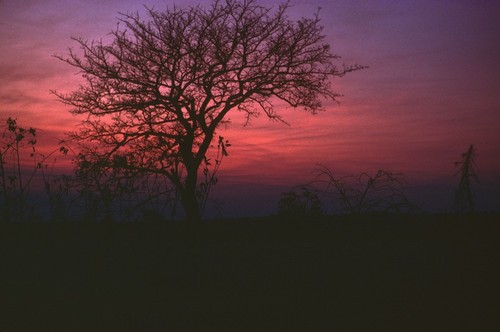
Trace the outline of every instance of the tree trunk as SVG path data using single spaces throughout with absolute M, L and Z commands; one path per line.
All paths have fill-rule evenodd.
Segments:
M 188 222 L 197 222 L 201 221 L 201 212 L 198 199 L 196 192 L 197 184 L 197 174 L 198 170 L 197 167 L 186 167 L 187 175 L 186 175 L 184 187 L 181 191 L 181 202 L 185 212 L 185 217 Z
M 201 213 L 200 208 L 198 203 L 198 199 L 195 191 L 185 190 L 181 197 L 181 202 L 185 212 L 185 217 L 188 222 L 201 222 Z
M 202 211 L 200 206 L 199 197 L 197 196 L 198 172 L 200 165 L 212 140 L 214 129 L 207 129 L 203 142 L 200 146 L 196 154 L 192 152 L 195 139 L 194 136 L 194 130 L 191 134 L 187 134 L 179 143 L 179 152 L 186 170 L 186 175 L 183 185 L 179 176 L 176 177 L 178 181 L 174 181 L 178 189 L 180 187 L 181 202 L 185 212 L 185 217 L 188 222 L 200 222 L 202 218 Z

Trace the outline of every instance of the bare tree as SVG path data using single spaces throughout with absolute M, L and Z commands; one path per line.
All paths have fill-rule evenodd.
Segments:
M 101 147 L 103 158 L 109 158 L 116 153 L 127 157 L 126 166 L 167 177 L 178 190 L 188 220 L 201 220 L 200 201 L 197 192 L 199 171 L 219 127 L 228 123 L 227 114 L 234 109 L 244 113 L 248 120 L 262 113 L 275 120 L 284 121 L 273 105 L 273 101 L 281 100 L 287 104 L 314 113 L 323 109 L 322 102 L 323 98 L 335 100 L 339 95 L 331 90 L 330 79 L 363 67 L 338 65 L 339 56 L 332 53 L 323 36 L 318 13 L 311 18 L 292 20 L 286 14 L 290 6 L 287 2 L 275 8 L 264 7 L 251 0 L 215 0 L 210 7 L 169 8 L 164 11 L 147 8 L 148 20 L 142 20 L 138 13 L 121 15 L 117 29 L 111 33 L 112 43 L 106 44 L 101 41 L 89 42 L 80 38 L 74 39 L 81 49 L 80 54 L 70 48 L 68 56 L 55 56 L 80 70 L 86 83 L 77 90 L 68 94 L 54 92 L 62 102 L 73 107 L 72 112 L 86 116 L 80 131 L 72 134 L 72 138 L 96 143 Z

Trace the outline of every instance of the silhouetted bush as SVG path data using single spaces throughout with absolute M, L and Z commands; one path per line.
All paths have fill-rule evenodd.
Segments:
M 164 177 L 146 173 L 128 167 L 127 156 L 115 155 L 111 158 L 104 158 L 91 149 L 86 149 L 77 155 L 73 179 L 73 187 L 77 192 L 79 208 L 82 213 L 81 217 L 85 220 L 106 221 L 128 221 L 141 220 L 146 215 L 157 215 L 156 219 L 165 215 L 170 207 L 175 204 L 175 190 L 168 185 Z
M 282 216 L 298 217 L 317 216 L 323 215 L 322 206 L 321 202 L 319 198 L 315 193 L 304 187 L 300 192 L 293 191 L 289 191 L 281 194 L 281 197 L 278 204 L 279 214 Z
M 316 179 L 312 183 L 318 192 L 332 199 L 334 204 L 340 203 L 342 212 L 353 214 L 380 212 L 413 212 L 419 210 L 416 206 L 410 203 L 403 190 L 404 180 L 402 174 L 393 173 L 383 170 L 378 170 L 373 176 L 364 172 L 356 176 L 347 176 L 339 177 L 335 176 L 331 170 L 324 166 L 318 166 Z

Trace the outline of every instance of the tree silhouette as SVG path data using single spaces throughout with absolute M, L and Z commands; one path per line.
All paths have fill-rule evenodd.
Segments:
M 458 188 L 456 192 L 455 199 L 455 204 L 459 212 L 475 212 L 475 207 L 474 200 L 472 192 L 471 180 L 476 180 L 474 181 L 479 182 L 479 178 L 476 171 L 475 160 L 476 155 L 474 146 L 471 144 L 467 151 L 462 154 L 462 160 L 454 163 L 460 168 L 457 174 L 460 174 L 460 178 Z
M 74 38 L 81 49 L 80 54 L 70 48 L 68 56 L 55 56 L 80 70 L 85 82 L 79 89 L 67 94 L 54 92 L 62 102 L 73 107 L 72 112 L 86 116 L 80 131 L 72 133 L 72 138 L 98 144 L 105 160 L 117 153 L 127 158 L 123 166 L 167 177 L 178 190 L 187 219 L 195 221 L 201 219 L 200 200 L 197 191 L 199 172 L 219 126 L 228 123 L 227 115 L 230 110 L 242 111 L 248 120 L 263 113 L 271 119 L 284 121 L 273 105 L 273 101 L 279 100 L 295 108 L 302 108 L 312 113 L 323 109 L 322 98 L 334 100 L 339 96 L 331 90 L 330 79 L 363 67 L 336 65 L 339 57 L 331 52 L 329 45 L 325 43 L 318 13 L 311 18 L 292 20 L 287 17 L 288 1 L 273 9 L 259 5 L 253 0 L 215 0 L 210 7 L 169 8 L 163 11 L 147 8 L 148 20 L 142 20 L 138 13 L 121 15 L 118 26 L 111 34 L 112 42 L 105 44 L 102 40 L 89 42 L 80 38 Z

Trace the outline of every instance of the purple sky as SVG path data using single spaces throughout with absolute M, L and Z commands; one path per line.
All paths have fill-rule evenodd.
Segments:
M 447 195 L 457 179 L 453 177 L 454 163 L 471 143 L 477 147 L 481 184 L 477 189 L 484 202 L 479 204 L 488 209 L 500 206 L 500 37 L 500 1 L 429 1 L 295 0 L 289 13 L 290 17 L 311 16 L 319 8 L 327 40 L 347 64 L 359 63 L 370 67 L 333 81 L 333 89 L 343 94 L 340 104 L 328 104 L 327 111 L 314 116 L 297 110 L 283 109 L 281 113 L 291 126 L 270 122 L 262 116 L 246 127 L 237 113 L 230 115 L 233 125 L 220 133 L 231 142 L 230 157 L 224 161 L 214 196 L 221 205 L 223 215 L 242 214 L 264 214 L 273 212 L 280 193 L 310 180 L 316 164 L 324 164 L 339 174 L 355 174 L 362 171 L 373 173 L 380 168 L 395 172 L 402 172 L 416 193 L 431 187 L 431 192 L 417 197 L 418 203 L 435 209 L 437 202 L 445 209 L 449 209 L 448 200 L 438 201 Z M 116 0 L 68 1 L 46 0 L 42 1 L 0 0 L 0 118 L 17 117 L 20 124 L 42 128 L 46 144 L 64 137 L 63 131 L 74 129 L 79 122 L 50 94 L 48 90 L 70 91 L 78 86 L 79 78 L 74 69 L 52 57 L 53 54 L 65 54 L 68 47 L 76 47 L 69 37 L 104 38 L 115 27 L 117 12 L 143 11 L 142 3 L 160 9 L 173 4 L 196 4 L 201 1 L 132 1 Z M 260 3 L 275 5 L 280 2 L 272 0 Z

